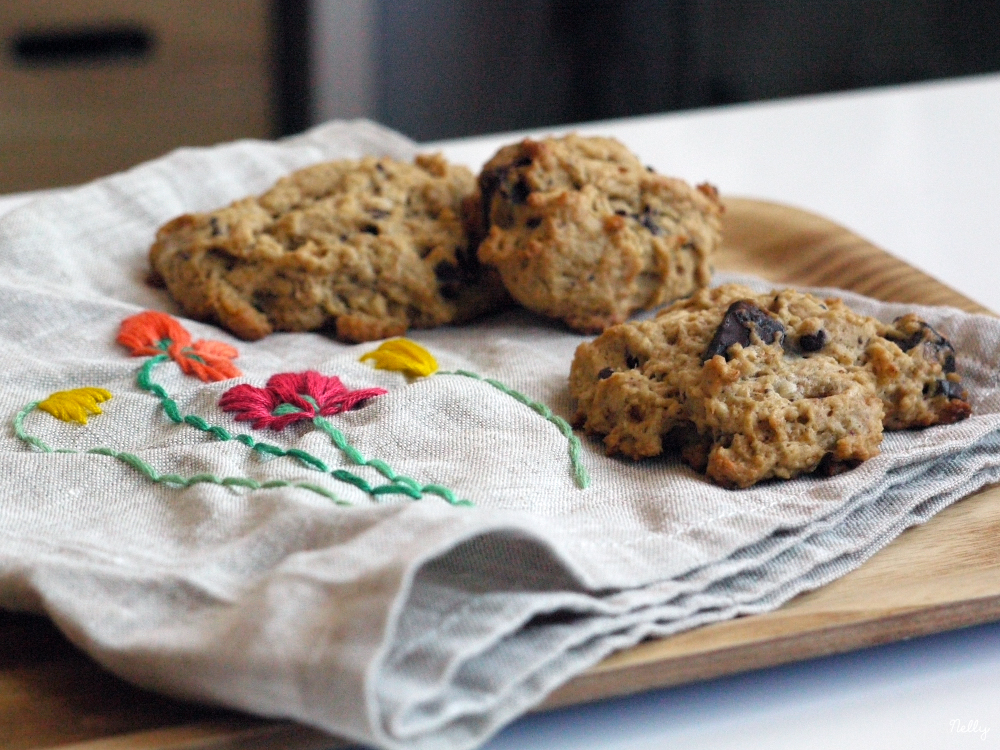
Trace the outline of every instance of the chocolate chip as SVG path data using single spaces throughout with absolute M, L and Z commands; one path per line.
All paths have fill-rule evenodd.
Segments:
M 542 217 L 532 217 L 527 219 L 525 223 L 527 228 L 534 229 L 541 225 L 542 221 Z
M 462 272 L 459 267 L 452 263 L 447 261 L 441 261 L 434 268 L 434 272 L 439 284 L 439 290 L 442 296 L 446 299 L 453 300 L 459 297 L 462 284 Z
M 210 217 L 211 236 L 215 237 L 220 235 L 221 231 L 217 217 L 212 216 L 214 217 Z
M 926 384 L 924 388 L 924 395 L 930 397 L 938 395 L 942 395 L 949 399 L 965 400 L 967 394 L 960 384 L 946 379 L 940 379 L 932 383 Z
M 806 352 L 816 352 L 823 348 L 827 340 L 827 336 L 825 330 L 821 329 L 813 334 L 805 334 L 799 338 L 799 344 L 802 350 Z
M 861 461 L 852 459 L 846 460 L 841 460 L 836 458 L 833 453 L 826 453 L 815 470 L 817 474 L 829 477 L 838 475 L 844 473 L 853 469 L 860 465 Z
M 627 211 L 623 209 L 619 209 L 614 212 L 616 215 L 623 216 L 627 216 Z
M 448 261 L 440 261 L 434 268 L 434 272 L 439 281 L 444 282 L 461 281 L 461 273 L 458 266 Z
M 952 373 L 956 371 L 956 362 L 953 350 L 952 350 L 945 353 L 942 364 L 943 373 Z
M 751 344 L 752 332 L 756 331 L 757 336 L 766 344 L 774 343 L 777 337 L 784 334 L 785 329 L 781 322 L 772 317 L 764 310 L 749 300 L 739 300 L 729 306 L 707 349 L 702 358 L 703 363 L 716 355 L 721 355 L 729 359 L 728 351 L 731 346 L 738 343 L 745 347 Z
M 510 196 L 511 201 L 516 205 L 524 204 L 526 201 L 528 196 L 531 192 L 531 188 L 523 178 L 521 178 L 515 183 L 511 189 Z
M 646 206 L 643 211 L 642 214 L 638 217 L 641 224 L 655 236 L 659 236 L 662 232 L 661 227 L 655 222 L 653 214 L 650 208 Z
M 614 372 L 612 368 L 606 367 L 599 371 L 598 376 L 598 380 L 603 380 L 609 378 Z
M 217 248 L 208 249 L 206 256 L 210 258 L 217 263 L 223 266 L 226 272 L 231 271 L 237 266 L 238 260 L 221 249 Z
M 515 167 L 525 167 L 531 165 L 533 161 L 532 157 L 526 155 L 521 157 L 517 161 L 513 162 Z
M 626 352 L 625 358 L 626 364 L 628 368 L 633 369 L 637 368 L 640 364 L 639 359 L 634 356 L 629 352 Z
M 495 194 L 509 171 L 509 167 L 503 167 L 492 170 L 482 172 L 479 179 L 479 184 L 481 196 L 484 226 L 488 228 L 492 223 L 492 202 Z
M 950 342 L 927 323 L 921 321 L 918 330 L 906 338 L 886 337 L 898 345 L 902 351 L 909 352 L 918 346 L 923 345 L 925 357 L 932 360 L 937 360 L 945 373 L 955 372 L 956 366 L 954 349 Z
M 379 227 L 370 224 L 363 227 L 361 231 L 365 233 L 371 234 L 377 236 L 379 235 Z

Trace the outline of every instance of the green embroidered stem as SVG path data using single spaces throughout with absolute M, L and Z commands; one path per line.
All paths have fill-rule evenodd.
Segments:
M 580 440 L 574 433 L 571 426 L 562 418 L 552 413 L 551 409 L 543 403 L 536 401 L 496 380 L 485 378 L 471 371 L 458 370 L 454 371 L 438 371 L 436 375 L 458 375 L 481 381 L 512 397 L 519 402 L 527 406 L 556 426 L 567 439 L 569 444 L 569 454 L 575 482 L 580 489 L 586 489 L 590 483 L 590 478 L 581 458 L 582 446 Z
M 327 434 L 336 447 L 342 451 L 349 459 L 357 465 L 373 467 L 393 484 L 371 489 L 356 483 L 355 478 L 348 479 L 349 472 L 341 472 L 346 476 L 340 477 L 373 494 L 382 494 L 390 492 L 398 492 L 420 500 L 423 493 L 435 494 L 454 505 L 471 506 L 471 501 L 460 499 L 449 489 L 440 485 L 421 485 L 414 479 L 398 474 L 384 462 L 378 459 L 365 459 L 363 455 L 347 442 L 346 437 L 323 417 L 318 416 L 313 419 L 313 424 Z M 334 476 L 338 476 L 338 472 L 334 472 Z
M 335 445 L 355 464 L 361 466 L 370 466 L 391 481 L 389 485 L 373 486 L 362 477 L 342 469 L 332 470 L 320 459 L 300 449 L 283 449 L 274 445 L 257 441 L 248 434 L 233 435 L 223 427 L 212 425 L 198 415 L 182 415 L 176 403 L 161 386 L 152 380 L 152 370 L 156 365 L 169 359 L 168 355 L 156 355 L 144 364 L 137 375 L 137 383 L 140 388 L 157 396 L 169 418 L 177 424 L 187 424 L 207 433 L 221 441 L 236 440 L 258 453 L 275 457 L 292 457 L 308 467 L 350 484 L 375 497 L 387 494 L 403 494 L 419 501 L 425 493 L 437 495 L 453 505 L 462 506 L 472 506 L 471 501 L 460 499 L 450 489 L 437 485 L 421 485 L 413 479 L 396 474 L 388 465 L 377 459 L 367 459 L 350 444 L 342 433 L 321 417 L 314 418 L 314 424 L 329 436 Z
M 153 356 L 140 368 L 137 378 L 137 383 L 140 388 L 154 394 L 159 398 L 164 409 L 170 419 L 179 425 L 183 420 L 176 402 L 172 400 L 162 387 L 151 380 L 152 369 L 157 365 L 169 359 L 167 354 Z
M 27 415 L 37 407 L 41 400 L 37 400 L 27 405 L 15 416 L 14 423 L 14 427 L 15 435 L 24 442 L 46 453 L 52 453 L 55 451 L 39 438 L 30 435 L 25 431 L 23 423 Z
M 112 457 L 128 465 L 153 482 L 175 487 L 183 488 L 202 483 L 209 483 L 227 487 L 244 487 L 252 490 L 282 487 L 293 487 L 311 491 L 324 497 L 341 506 L 351 506 L 330 491 L 318 485 L 310 483 L 295 483 L 282 480 L 270 480 L 263 483 L 248 477 L 221 477 L 208 473 L 198 474 L 187 478 L 176 474 L 161 474 L 139 456 L 105 447 L 98 447 L 83 452 L 87 453 Z M 27 433 L 24 427 L 24 421 L 27 415 L 35 409 L 40 401 L 35 401 L 24 408 L 15 416 L 14 427 L 16 436 L 26 443 L 46 453 L 57 453 L 78 454 L 82 452 L 70 449 L 53 449 L 40 439 Z

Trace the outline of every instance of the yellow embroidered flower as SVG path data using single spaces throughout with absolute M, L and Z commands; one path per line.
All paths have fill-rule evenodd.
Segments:
M 375 360 L 375 368 L 399 372 L 414 377 L 424 377 L 432 375 L 439 368 L 435 359 L 427 349 L 408 339 L 400 338 L 386 341 L 376 349 L 361 356 L 360 361 L 371 359 Z
M 113 397 L 109 391 L 94 387 L 86 387 L 71 390 L 52 393 L 48 398 L 39 403 L 36 407 L 65 422 L 76 422 L 80 424 L 86 424 L 89 416 L 103 413 L 98 403 L 109 401 Z

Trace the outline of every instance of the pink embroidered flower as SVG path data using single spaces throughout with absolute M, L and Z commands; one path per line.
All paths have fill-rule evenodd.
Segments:
M 192 343 L 191 336 L 178 321 L 165 313 L 154 311 L 146 311 L 123 320 L 116 341 L 130 349 L 132 356 L 154 356 L 166 353 L 179 365 L 185 374 L 196 377 L 206 382 L 223 380 L 238 377 L 242 373 L 230 361 L 238 356 L 237 350 L 231 346 L 217 341 L 200 340 Z
M 246 384 L 237 385 L 226 392 L 218 403 L 223 410 L 236 413 L 237 421 L 251 421 L 256 429 L 270 428 L 278 431 L 292 423 L 303 420 L 310 420 L 320 416 L 328 416 L 358 407 L 363 401 L 388 392 L 381 388 L 370 388 L 350 391 L 336 376 L 325 376 L 313 370 L 301 373 L 287 373 L 275 374 L 269 379 L 265 388 L 260 388 Z

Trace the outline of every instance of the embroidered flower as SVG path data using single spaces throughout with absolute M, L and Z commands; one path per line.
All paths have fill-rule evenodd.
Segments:
M 179 365 L 185 374 L 196 377 L 206 382 L 224 380 L 239 376 L 241 372 L 230 361 L 238 356 L 237 350 L 231 346 L 217 341 L 200 340 L 192 343 L 190 334 L 173 318 L 165 313 L 154 311 L 146 311 L 125 319 L 122 324 L 116 341 L 130 349 L 132 356 L 155 356 L 165 353 Z
M 360 361 L 371 359 L 375 360 L 375 368 L 380 369 L 401 372 L 407 375 L 415 377 L 428 377 L 437 371 L 438 365 L 435 359 L 427 349 L 413 341 L 401 338 L 386 341 L 376 349 L 361 356 Z
M 220 407 L 225 411 L 237 413 L 236 420 L 241 421 L 251 421 L 256 429 L 270 428 L 277 431 L 294 422 L 328 416 L 355 408 L 368 399 L 388 392 L 380 387 L 349 391 L 337 376 L 325 376 L 313 370 L 301 373 L 287 373 L 275 374 L 269 379 L 265 389 L 246 384 L 237 385 L 226 392 L 219 401 Z
M 51 393 L 48 398 L 38 403 L 36 407 L 65 422 L 76 422 L 80 424 L 86 424 L 88 420 L 88 415 L 97 415 L 103 413 L 98 404 L 109 400 L 113 397 L 110 391 L 93 386 Z

